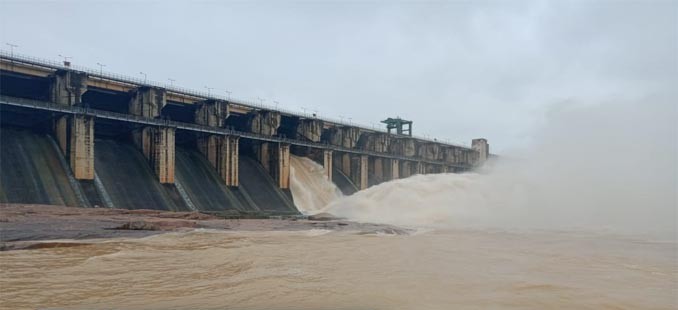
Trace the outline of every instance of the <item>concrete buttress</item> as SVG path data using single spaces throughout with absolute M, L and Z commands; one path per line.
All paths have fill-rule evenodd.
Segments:
M 132 138 L 136 146 L 140 149 L 154 171 L 160 183 L 169 184 L 174 184 L 175 162 L 175 129 L 170 127 L 154 127 L 149 126 L 132 131 Z M 162 88 L 142 86 L 132 91 L 131 98 L 128 106 L 130 114 L 145 117 L 156 118 L 160 116 L 162 109 L 166 104 L 166 91 Z
M 215 169 L 227 186 L 239 187 L 239 172 L 238 168 L 239 142 L 239 137 L 232 136 L 208 135 L 203 137 L 198 138 L 197 143 L 198 149 L 208 160 Z
M 310 141 L 315 142 L 320 142 L 324 125 L 322 120 L 316 119 L 300 119 L 297 128 L 296 133 L 297 139 Z
M 227 186 L 231 186 L 235 187 L 239 186 L 239 166 L 238 162 L 239 150 L 239 137 L 235 136 L 211 135 L 198 135 L 197 144 L 198 150 L 207 158 L 210 163 L 216 170 L 218 174 Z M 195 123 L 201 125 L 220 128 L 224 127 L 226 119 L 230 115 L 230 111 L 228 103 L 224 101 L 214 100 L 206 100 L 199 103 L 194 116 Z
M 86 73 L 67 70 L 58 70 L 51 76 L 50 91 L 50 98 L 52 102 L 62 105 L 73 106 L 82 104 L 82 95 L 87 91 L 88 87 L 87 85 L 88 77 Z
M 330 150 L 323 150 L 323 166 L 325 175 L 331 182 L 332 178 L 333 160 L 332 155 L 333 157 L 333 152 Z
M 79 116 L 62 116 L 56 119 L 54 123 L 54 132 L 59 146 L 64 155 L 67 157 L 75 178 L 81 180 L 94 180 L 94 119 L 89 116 Z
M 369 187 L 368 181 L 368 177 L 369 159 L 367 155 L 357 155 L 345 154 L 348 155 L 350 166 L 350 174 L 347 174 L 356 186 L 361 190 L 365 189 Z
M 416 164 L 416 174 L 425 174 L 427 173 L 426 164 L 422 162 L 417 161 Z
M 131 92 L 131 99 L 128 108 L 130 114 L 140 116 L 154 118 L 160 116 L 162 108 L 166 105 L 166 91 L 160 88 L 143 86 L 138 88 L 137 88 Z
M 361 190 L 367 189 L 369 185 L 368 182 L 368 165 L 369 160 L 367 155 L 360 155 L 359 158 L 360 158 L 359 165 L 359 186 Z
M 474 164 L 479 165 L 481 165 L 488 159 L 489 155 L 489 144 L 488 144 L 486 139 L 480 138 L 478 139 L 473 139 L 472 142 L 472 149 L 476 151 L 478 155 L 475 157 L 477 158 L 474 162 Z
M 395 159 L 391 159 L 391 166 L 390 164 L 391 170 L 391 180 L 394 180 L 399 178 L 400 177 L 399 168 L 399 160 Z
M 280 188 L 285 189 L 289 189 L 290 169 L 290 145 L 283 143 L 277 143 L 277 149 L 275 153 L 274 151 L 276 164 L 274 171 L 274 177 L 278 184 Z

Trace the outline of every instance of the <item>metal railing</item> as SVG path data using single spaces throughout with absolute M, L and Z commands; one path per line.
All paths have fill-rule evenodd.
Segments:
M 147 86 L 163 88 L 171 92 L 195 97 L 203 99 L 212 99 L 225 101 L 248 108 L 278 111 L 290 115 L 308 118 L 313 118 L 339 125 L 355 127 L 368 131 L 385 133 L 386 129 L 373 127 L 325 116 L 320 117 L 310 113 L 294 111 L 282 107 L 263 104 L 254 100 L 250 100 L 208 93 L 203 91 L 199 91 L 159 82 L 110 72 L 99 69 L 99 70 L 77 65 L 65 66 L 62 62 L 9 52 L 4 50 L 0 50 L 0 58 L 4 58 L 9 60 L 54 69 L 61 69 L 78 71 L 87 73 L 90 76 L 135 85 Z M 413 135 L 411 137 L 419 140 L 455 146 L 469 149 L 469 147 L 466 143 L 454 143 L 447 139 L 441 139 L 426 137 L 419 135 Z
M 84 115 L 99 118 L 140 124 L 153 126 L 166 127 L 202 133 L 235 136 L 252 140 L 281 143 L 323 149 L 327 149 L 339 152 L 349 153 L 409 161 L 417 161 L 432 164 L 468 169 L 471 165 L 463 163 L 452 163 L 421 158 L 404 156 L 358 149 L 353 149 L 325 143 L 313 142 L 276 136 L 271 136 L 248 132 L 244 132 L 226 128 L 213 127 L 189 123 L 179 122 L 170 120 L 153 118 L 82 107 L 62 105 L 50 102 L 5 96 L 0 96 L 0 105 L 5 105 L 36 109 L 75 115 Z

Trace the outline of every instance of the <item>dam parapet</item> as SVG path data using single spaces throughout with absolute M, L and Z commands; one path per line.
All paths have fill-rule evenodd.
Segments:
M 323 166 L 325 176 L 330 180 L 341 180 L 341 191 L 361 190 L 380 183 L 417 174 L 463 172 L 482 164 L 490 154 L 486 139 L 474 139 L 472 148 L 411 136 L 412 122 L 403 135 L 402 129 L 393 133 L 340 122 L 311 115 L 264 107 L 246 102 L 133 79 L 89 69 L 63 66 L 53 62 L 0 53 L 0 107 L 2 111 L 2 128 L 19 128 L 53 136 L 75 179 L 85 182 L 100 184 L 97 202 L 106 201 L 102 197 L 116 194 L 100 192 L 114 184 L 107 178 L 115 178 L 115 168 L 99 167 L 113 160 L 99 152 L 138 152 L 140 156 L 130 155 L 125 158 L 142 158 L 152 178 L 145 174 L 142 180 L 159 184 L 148 187 L 149 191 L 158 193 L 153 207 L 177 210 L 228 210 L 247 212 L 259 210 L 289 212 L 295 208 L 290 193 L 290 154 L 309 157 Z M 192 182 L 198 182 L 211 190 L 202 191 Z M 211 195 L 223 198 L 215 201 L 200 196 Z M 204 160 L 199 164 L 193 164 L 199 154 Z M 219 182 L 218 186 L 208 186 L 206 182 Z M 191 169 L 199 169 L 200 174 L 191 174 Z M 129 203 L 121 200 L 114 205 L 122 204 Z M 143 207 L 133 202 L 133 208 Z M 206 165 L 211 172 L 205 173 Z

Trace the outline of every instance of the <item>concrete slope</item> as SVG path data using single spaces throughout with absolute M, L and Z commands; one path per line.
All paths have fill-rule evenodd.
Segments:
M 82 206 L 83 204 L 77 196 L 77 184 L 68 179 L 68 172 L 64 164 L 62 155 L 47 135 L 35 133 L 25 130 L 2 127 L 0 131 L 0 202 L 11 203 L 18 203 L 51 204 L 73 206 Z
M 341 191 L 344 195 L 351 195 L 358 191 L 358 187 L 338 168 L 333 168 L 332 176 L 332 180 L 337 186 Z
M 176 179 L 182 186 L 190 200 L 197 210 L 204 211 L 221 211 L 239 213 L 242 211 L 256 211 L 242 195 L 238 188 L 231 188 L 226 186 L 215 170 L 203 155 L 196 150 L 182 147 L 176 147 Z
M 131 144 L 114 140 L 98 139 L 95 142 L 95 170 L 105 193 L 98 191 L 100 196 L 106 196 L 115 208 L 136 209 L 150 209 L 180 211 L 190 210 L 182 199 L 174 185 L 160 184 L 142 153 Z
M 254 207 L 264 212 L 273 213 L 299 213 L 295 207 L 289 191 L 282 191 L 261 165 L 254 159 L 242 155 L 239 159 L 239 166 L 240 190 L 244 196 L 252 202 Z

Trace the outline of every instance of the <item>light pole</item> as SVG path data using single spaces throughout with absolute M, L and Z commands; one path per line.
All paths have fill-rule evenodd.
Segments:
M 301 107 L 302 110 L 304 115 L 308 114 L 307 113 L 307 111 L 308 109 L 304 107 Z
M 265 99 L 261 98 L 262 97 L 257 97 L 257 98 L 260 102 L 260 106 L 263 107 L 263 103 Z
M 225 91 L 227 94 L 227 99 L 230 100 L 231 98 L 231 94 L 232 92 L 228 90 L 225 90 Z
M 10 54 L 13 59 L 13 52 L 14 48 L 18 47 L 19 46 L 11 43 L 6 43 L 6 46 L 7 44 L 10 48 Z
M 279 103 L 278 101 L 277 101 L 273 101 L 275 104 L 275 108 L 277 111 Z
M 352 119 L 350 116 L 348 119 L 348 124 L 351 125 L 352 123 Z
M 172 79 L 173 78 L 168 78 L 168 81 L 170 81 L 170 86 L 173 87 L 173 85 L 176 80 Z
M 139 72 L 139 74 L 144 76 L 144 83 L 148 82 L 147 81 L 147 74 L 143 72 Z
M 212 87 L 203 86 L 207 89 L 208 93 L 208 97 L 211 96 L 211 90 L 216 89 Z
M 103 74 L 103 67 L 104 67 L 107 65 L 97 62 L 97 64 L 100 68 L 100 76 L 104 75 Z
M 69 67 L 70 67 L 70 62 L 68 60 L 73 57 L 71 56 L 64 56 L 60 54 L 58 56 L 62 58 L 63 58 L 63 62 L 64 66 Z

